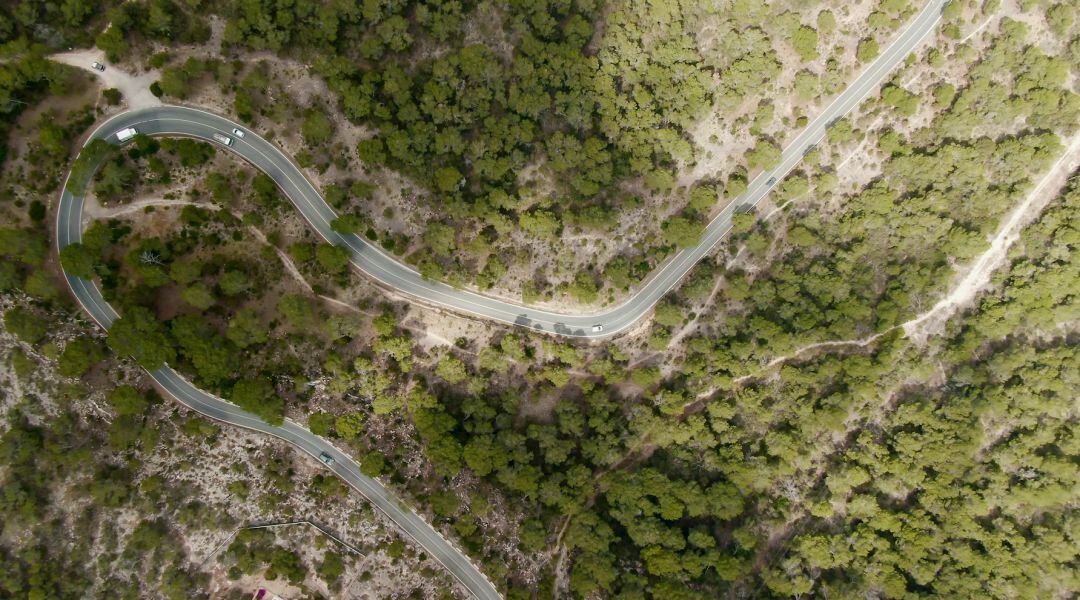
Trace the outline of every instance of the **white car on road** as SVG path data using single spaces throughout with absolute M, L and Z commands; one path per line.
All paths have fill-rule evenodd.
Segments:
M 99 62 L 95 61 L 91 63 L 91 67 L 95 70 L 102 72 L 105 71 L 105 65 Z
M 245 137 L 245 132 L 238 128 L 234 128 L 233 127 L 232 132 L 236 137 L 241 139 Z
M 134 127 L 129 127 L 116 132 L 116 136 L 119 142 L 125 142 L 131 139 L 137 135 L 137 131 Z

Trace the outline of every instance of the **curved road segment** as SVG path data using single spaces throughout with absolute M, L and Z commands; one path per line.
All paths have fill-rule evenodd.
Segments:
M 140 133 L 153 136 L 187 136 L 215 143 L 214 134 L 226 135 L 234 140 L 228 148 L 268 175 L 325 240 L 351 249 L 353 265 L 376 281 L 422 302 L 487 319 L 570 337 L 601 338 L 617 334 L 640 320 L 730 229 L 733 212 L 752 209 L 824 136 L 829 125 L 849 112 L 899 64 L 936 25 L 948 0 L 931 0 L 897 39 L 784 150 L 778 165 L 754 179 L 746 190 L 709 223 L 698 245 L 681 251 L 659 268 L 630 299 L 613 308 L 590 314 L 563 314 L 504 301 L 422 278 L 418 272 L 355 235 L 340 235 L 329 227 L 336 215 L 296 165 L 272 143 L 228 119 L 199 109 L 175 106 L 162 106 L 124 112 L 106 121 L 93 132 L 86 143 L 99 138 L 119 145 L 116 132 L 132 126 Z M 484 600 L 500 598 L 496 589 L 470 560 L 377 481 L 361 474 L 357 463 L 330 443 L 291 421 L 276 427 L 226 401 L 202 391 L 167 366 L 151 372 L 150 376 L 168 393 L 187 406 L 213 419 L 272 435 L 288 442 L 317 459 L 324 451 L 335 460 L 329 468 L 368 499 L 452 573 L 473 595 Z M 107 330 L 118 317 L 92 281 L 64 274 L 78 302 L 100 326 Z M 82 197 L 71 195 L 66 184 L 57 211 L 57 250 L 82 240 Z M 242 139 L 232 133 L 234 127 L 247 133 Z
M 279 426 L 270 425 L 260 418 L 198 388 L 170 367 L 166 366 L 147 373 L 163 390 L 187 407 L 215 420 L 271 435 L 289 443 L 318 460 L 324 452 L 334 460 L 327 467 L 390 518 L 397 526 L 435 558 L 476 597 L 485 600 L 500 600 L 499 592 L 465 554 L 440 535 L 436 530 L 376 480 L 362 474 L 358 464 L 347 454 L 339 450 L 329 442 L 290 420 Z M 95 283 L 65 273 L 68 283 L 80 304 L 100 326 L 107 330 L 119 316 L 105 300 Z M 58 229 L 58 244 L 61 248 L 82 238 L 80 228 L 76 225 Z M 65 190 L 64 199 L 68 201 L 67 214 L 76 214 L 81 211 L 82 198 L 72 197 Z M 61 213 L 59 220 L 64 223 L 66 213 Z

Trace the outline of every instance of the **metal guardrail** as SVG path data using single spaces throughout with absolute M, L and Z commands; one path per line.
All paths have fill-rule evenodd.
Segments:
M 197 565 L 200 569 L 211 559 L 215 557 L 225 545 L 231 542 L 240 531 L 258 529 L 263 529 L 305 524 L 315 529 L 341 546 L 360 556 L 367 556 L 359 548 L 345 541 L 326 527 L 308 519 L 300 519 L 300 520 L 257 523 L 235 528 L 223 541 L 216 545 L 206 557 Z

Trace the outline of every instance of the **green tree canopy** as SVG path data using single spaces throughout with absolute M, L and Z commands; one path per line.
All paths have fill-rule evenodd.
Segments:
M 233 386 L 230 399 L 233 403 L 248 411 L 253 413 L 272 425 L 281 425 L 284 419 L 285 409 L 284 399 L 278 394 L 269 380 L 263 376 L 251 379 L 242 379 Z
M 130 356 L 143 367 L 152 371 L 175 359 L 176 355 L 174 341 L 164 326 L 149 309 L 139 306 L 132 306 L 125 310 L 125 314 L 116 320 L 109 329 L 108 344 L 120 356 Z
M 680 248 L 686 248 L 694 246 L 698 243 L 704 230 L 705 225 L 699 219 L 680 216 L 676 216 L 669 219 L 662 224 L 662 229 L 664 240 L 668 243 L 676 246 Z

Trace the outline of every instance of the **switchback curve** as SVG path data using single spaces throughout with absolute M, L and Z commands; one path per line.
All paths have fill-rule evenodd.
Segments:
M 357 236 L 337 234 L 329 226 L 336 215 L 296 165 L 273 144 L 226 118 L 199 109 L 166 105 L 133 110 L 116 115 L 95 129 L 86 142 L 101 138 L 119 145 L 116 132 L 129 126 L 152 136 L 186 136 L 213 142 L 215 133 L 235 138 L 229 149 L 271 177 L 314 229 L 327 241 L 350 249 L 354 265 L 380 283 L 424 302 L 467 314 L 563 336 L 598 339 L 616 335 L 640 321 L 671 288 L 730 231 L 733 212 L 752 208 L 823 138 L 829 125 L 849 112 L 899 64 L 936 25 L 948 0 L 930 0 L 894 42 L 858 75 L 857 79 L 802 131 L 783 152 L 779 164 L 755 178 L 742 195 L 732 201 L 709 223 L 698 245 L 679 252 L 657 269 L 630 298 L 618 306 L 594 313 L 564 314 L 504 301 L 422 278 L 420 274 Z M 272 425 L 226 401 L 200 390 L 166 365 L 148 373 L 163 390 L 187 406 L 213 419 L 279 437 L 317 459 L 324 452 L 335 459 L 330 469 L 369 500 L 446 567 L 473 595 L 484 600 L 500 598 L 498 592 L 476 566 L 461 552 L 375 480 L 362 475 L 356 462 L 326 441 L 288 419 L 281 427 Z M 66 181 L 57 210 L 57 250 L 81 241 L 83 197 L 72 194 Z M 92 281 L 64 273 L 68 284 L 83 309 L 105 330 L 119 317 Z M 242 139 L 230 133 L 237 127 L 249 132 Z

